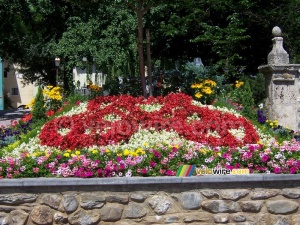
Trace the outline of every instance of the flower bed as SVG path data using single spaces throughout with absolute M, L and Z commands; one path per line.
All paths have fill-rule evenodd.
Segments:
M 62 149 L 73 149 L 87 147 L 95 145 L 100 146 L 105 146 L 111 143 L 119 143 L 123 141 L 127 142 L 132 135 L 141 129 L 153 129 L 157 131 L 163 130 L 176 132 L 185 139 L 213 146 L 241 146 L 245 144 L 256 143 L 259 139 L 255 129 L 251 123 L 243 117 L 234 115 L 230 113 L 197 106 L 192 103 L 192 98 L 183 94 L 171 94 L 163 98 L 150 98 L 146 100 L 129 96 L 123 96 L 117 97 L 113 96 L 99 97 L 89 102 L 85 112 L 69 116 L 63 116 L 55 119 L 45 124 L 39 136 L 42 145 L 52 146 Z M 242 136 L 235 135 L 237 130 L 241 130 Z
M 300 146 L 299 142 L 294 141 L 278 143 L 271 137 L 264 135 L 246 119 L 233 111 L 202 105 L 183 94 L 171 94 L 165 97 L 145 99 L 128 96 L 113 96 L 99 97 L 86 103 L 82 103 L 64 115 L 55 118 L 45 124 L 42 128 L 39 135 L 26 144 L 22 144 L 0 161 L 0 176 L 9 178 L 28 177 L 47 177 L 51 176 L 66 177 L 107 177 L 130 176 L 175 176 L 180 165 L 184 164 L 195 165 L 200 168 L 249 168 L 250 172 L 298 173 L 300 168 L 299 153 Z

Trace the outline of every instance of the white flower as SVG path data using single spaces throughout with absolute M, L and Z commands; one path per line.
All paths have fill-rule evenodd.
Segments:
M 139 105 L 140 109 L 141 109 L 147 112 L 159 111 L 163 105 L 157 104 L 157 103 L 155 104 L 143 104 Z

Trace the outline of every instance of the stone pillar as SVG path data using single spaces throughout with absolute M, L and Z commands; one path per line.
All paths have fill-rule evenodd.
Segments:
M 260 72 L 264 74 L 265 78 L 266 92 L 267 96 L 265 104 L 266 112 L 267 119 L 272 120 L 278 120 L 279 125 L 290 128 L 295 131 L 299 131 L 300 127 L 300 93 L 299 72 L 300 64 L 289 64 L 289 57 L 288 53 L 284 50 L 283 45 L 283 40 L 281 30 L 279 27 L 274 27 L 272 31 L 274 38 L 272 39 L 273 43 L 273 47 L 272 51 L 268 54 L 268 65 L 263 65 L 258 68 Z

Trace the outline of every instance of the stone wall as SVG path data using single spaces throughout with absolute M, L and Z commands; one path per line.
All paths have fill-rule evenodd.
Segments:
M 139 178 L 75 179 L 71 178 L 63 179 L 44 178 L 12 180 L 0 180 L 0 225 L 13 224 L 19 225 L 26 224 L 76 224 L 80 225 L 101 224 L 117 224 L 121 225 L 148 224 L 197 224 L 201 225 L 218 224 L 248 224 L 269 225 L 273 224 L 300 225 L 300 175 L 265 175 L 227 175 L 219 176 L 213 175 L 181 178 L 175 177 Z

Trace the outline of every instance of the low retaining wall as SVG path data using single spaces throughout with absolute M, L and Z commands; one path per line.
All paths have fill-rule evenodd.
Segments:
M 0 224 L 28 225 L 39 224 L 70 224 L 74 225 L 109 224 L 127 225 L 142 224 L 197 224 L 201 225 L 218 224 L 244 224 L 271 225 L 275 224 L 286 225 L 300 225 L 300 175 L 256 174 L 258 175 L 225 175 L 221 176 L 210 175 L 195 177 L 156 177 L 146 178 L 136 177 L 78 179 L 74 178 L 38 178 L 7 180 L 0 180 Z

